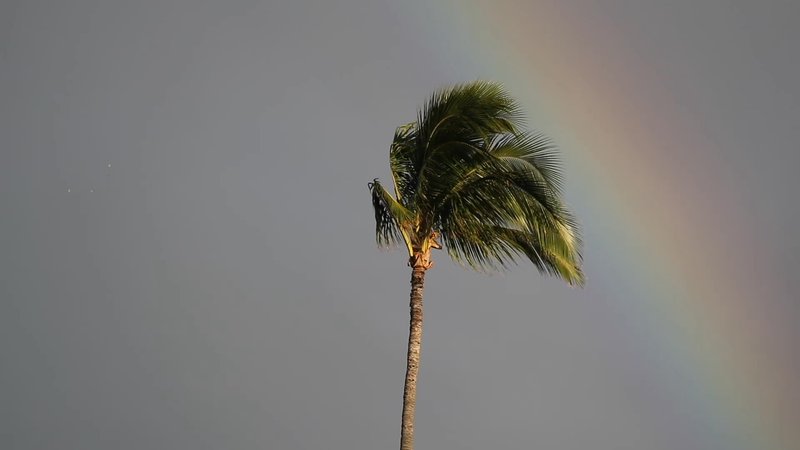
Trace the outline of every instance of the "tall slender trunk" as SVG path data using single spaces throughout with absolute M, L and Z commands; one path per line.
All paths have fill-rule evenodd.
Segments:
M 405 379 L 402 421 L 401 450 L 414 450 L 414 424 L 416 401 L 416 390 L 420 361 L 420 357 L 423 323 L 423 296 L 425 272 L 431 265 L 422 263 L 422 258 L 411 258 L 412 266 L 410 304 L 410 325 L 407 355 L 407 370 Z

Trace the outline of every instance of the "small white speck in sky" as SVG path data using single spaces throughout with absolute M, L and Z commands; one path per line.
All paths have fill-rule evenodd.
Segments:
M 109 168 L 111 168 L 112 165 L 110 163 L 106 166 Z
M 69 189 L 68 187 L 67 192 L 70 193 L 71 191 L 70 187 Z

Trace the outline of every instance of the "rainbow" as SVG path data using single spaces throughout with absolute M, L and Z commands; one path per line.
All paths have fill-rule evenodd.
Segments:
M 743 207 L 735 200 L 736 186 L 705 150 L 715 145 L 659 82 L 661 76 L 638 63 L 624 36 L 602 17 L 555 2 L 540 2 L 535 6 L 521 0 L 483 2 L 446 0 L 416 1 L 414 7 L 402 6 L 412 21 L 441 23 L 441 28 L 424 28 L 434 49 L 445 58 L 457 51 L 459 57 L 475 62 L 478 75 L 503 82 L 529 112 L 530 122 L 556 139 L 564 153 L 569 185 L 568 195 L 587 230 L 587 297 L 600 288 L 625 311 L 629 326 L 641 340 L 638 349 L 658 356 L 670 373 L 652 369 L 663 386 L 658 401 L 679 403 L 707 433 L 701 448 L 788 450 L 800 445 L 800 408 L 797 391 L 800 374 L 792 362 L 792 340 L 784 335 L 795 326 L 786 311 L 760 309 L 759 299 L 783 296 L 756 241 L 758 234 Z M 611 287 L 592 287 L 593 270 L 623 287 L 627 295 L 616 297 Z M 613 43 L 613 48 L 597 48 L 597 42 Z

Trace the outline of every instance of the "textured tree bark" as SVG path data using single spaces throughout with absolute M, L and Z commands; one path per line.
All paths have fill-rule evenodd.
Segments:
M 422 258 L 418 256 L 411 259 L 412 270 L 410 302 L 410 324 L 407 359 L 407 370 L 405 380 L 402 421 L 401 450 L 414 450 L 414 425 L 416 401 L 416 389 L 419 369 L 423 322 L 423 296 L 425 272 L 430 266 L 427 258 Z

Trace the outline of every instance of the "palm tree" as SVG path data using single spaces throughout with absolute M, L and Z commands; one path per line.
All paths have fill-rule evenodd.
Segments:
M 404 245 L 408 252 L 411 270 L 410 321 L 402 421 L 401 450 L 413 450 L 416 388 L 420 359 L 423 316 L 423 290 L 426 271 L 433 266 L 430 250 L 444 247 L 453 261 L 480 271 L 492 271 L 506 268 L 522 256 L 528 258 L 540 272 L 560 277 L 570 284 L 583 285 L 584 278 L 581 270 L 580 239 L 575 221 L 561 200 L 562 178 L 555 148 L 544 135 L 521 130 L 521 114 L 517 103 L 496 83 L 475 81 L 435 92 L 419 113 L 416 121 L 397 128 L 390 150 L 393 195 L 376 179 L 369 184 L 376 221 L 376 240 L 380 246 Z

